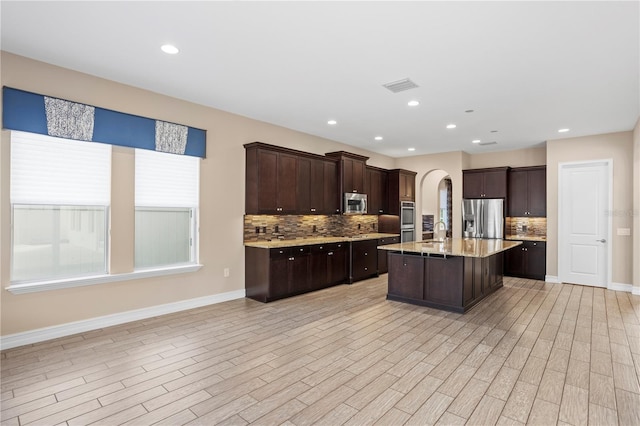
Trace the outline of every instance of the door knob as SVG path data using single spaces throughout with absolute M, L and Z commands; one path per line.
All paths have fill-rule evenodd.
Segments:
M 597 242 L 606 243 L 606 239 L 599 239 L 601 240 L 596 240 Z

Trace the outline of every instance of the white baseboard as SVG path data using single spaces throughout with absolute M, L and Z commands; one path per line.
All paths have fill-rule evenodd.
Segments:
M 88 319 L 9 335 L 0 337 L 0 349 L 7 349 L 62 337 L 134 321 L 210 305 L 232 300 L 244 298 L 246 293 L 244 289 L 240 290 L 165 304 Z
M 612 282 L 607 288 L 608 290 L 621 291 L 627 292 L 631 293 L 633 289 L 633 285 L 631 284 L 617 283 Z
M 633 287 L 632 292 L 633 295 L 640 295 L 640 287 Z
M 551 283 L 560 283 L 560 282 L 557 276 L 547 275 L 545 277 L 545 281 Z

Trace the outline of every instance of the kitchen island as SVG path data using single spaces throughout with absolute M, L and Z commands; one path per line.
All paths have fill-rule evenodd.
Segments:
M 388 290 L 387 299 L 397 301 L 464 313 L 503 285 L 504 252 L 521 244 L 521 242 L 493 239 L 453 238 L 442 241 L 431 241 L 411 242 L 381 246 L 377 248 L 388 251 Z

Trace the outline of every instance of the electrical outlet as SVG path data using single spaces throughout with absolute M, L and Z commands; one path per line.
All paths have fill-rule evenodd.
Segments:
M 255 233 L 258 234 L 260 233 L 260 227 L 256 226 L 255 229 Z
M 312 230 L 313 233 L 316 233 L 317 231 L 317 226 L 315 225 L 313 225 Z
M 262 229 L 262 233 L 266 233 L 266 226 L 263 226 Z
M 358 224 L 357 227 L 358 230 L 362 229 L 361 228 L 361 224 Z
M 275 225 L 274 227 L 274 231 L 275 233 L 279 233 L 279 225 Z
M 225 278 L 230 276 L 230 272 L 229 268 L 224 268 L 223 273 L 223 275 Z

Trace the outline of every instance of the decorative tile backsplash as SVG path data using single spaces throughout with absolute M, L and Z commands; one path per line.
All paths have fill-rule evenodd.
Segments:
M 244 220 L 244 242 L 253 242 L 280 238 L 288 240 L 303 238 L 342 236 L 352 236 L 374 232 L 378 232 L 378 215 L 372 215 L 245 215 Z M 259 228 L 259 233 L 255 231 Z
M 506 235 L 511 235 L 535 237 L 546 237 L 547 233 L 547 219 L 538 217 L 507 217 L 505 221 L 505 231 Z

